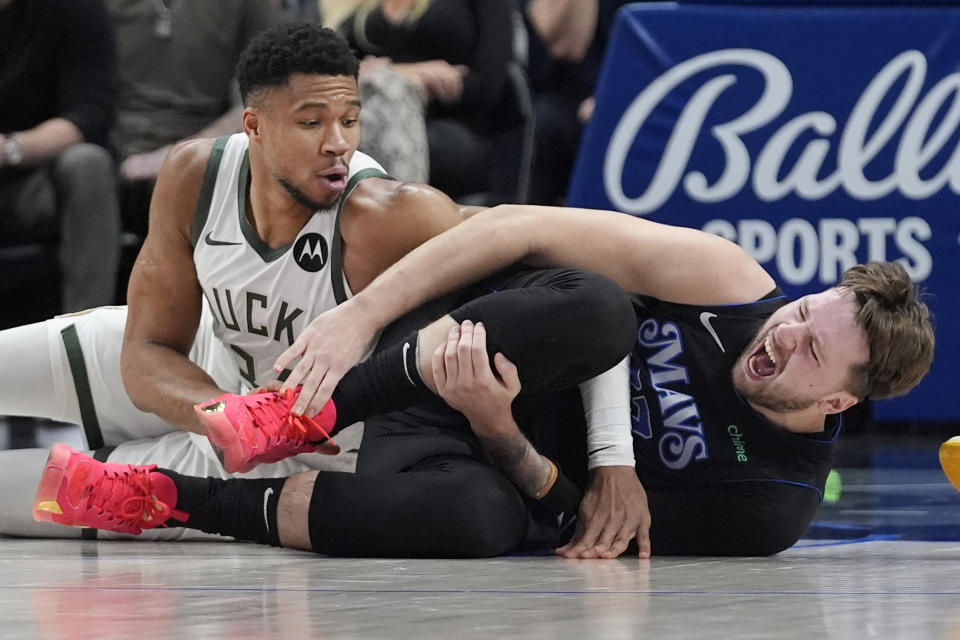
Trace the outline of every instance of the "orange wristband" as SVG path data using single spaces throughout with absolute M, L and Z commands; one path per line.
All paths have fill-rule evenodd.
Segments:
M 553 487 L 558 477 L 559 472 L 557 467 L 550 459 L 543 456 L 544 460 L 550 465 L 550 474 L 547 480 L 538 492 L 533 496 L 537 499 L 541 499 L 548 494 Z

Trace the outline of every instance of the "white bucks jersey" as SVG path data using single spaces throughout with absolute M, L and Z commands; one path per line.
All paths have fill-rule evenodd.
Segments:
M 245 216 L 249 179 L 248 139 L 243 133 L 216 140 L 208 162 L 191 235 L 198 279 L 215 318 L 214 333 L 235 356 L 242 378 L 253 388 L 278 377 L 272 368 L 276 359 L 314 318 L 351 296 L 343 272 L 339 221 L 343 203 L 357 183 L 365 177 L 386 175 L 378 162 L 356 151 L 350 163 L 347 189 L 330 209 L 315 212 L 290 245 L 277 248 L 266 246 Z

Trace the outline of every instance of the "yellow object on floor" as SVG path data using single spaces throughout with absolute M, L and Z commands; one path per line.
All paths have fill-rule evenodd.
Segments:
M 946 476 L 957 490 L 960 491 L 960 436 L 955 436 L 943 443 L 940 448 L 939 454 L 941 465 Z

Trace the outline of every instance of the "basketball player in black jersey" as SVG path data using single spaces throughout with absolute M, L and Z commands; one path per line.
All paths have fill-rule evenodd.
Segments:
M 531 207 L 503 207 L 480 214 L 417 249 L 379 277 L 363 293 L 314 321 L 294 350 L 311 351 L 311 369 L 300 373 L 308 397 L 340 376 L 323 362 L 353 357 L 348 347 L 429 296 L 456 288 L 514 262 L 571 266 L 599 271 L 631 293 L 638 326 L 622 397 L 631 417 L 622 427 L 632 434 L 637 467 L 606 474 L 602 492 L 595 483 L 580 504 L 580 522 L 602 522 L 600 530 L 578 530 L 560 553 L 580 557 L 619 555 L 636 536 L 641 554 L 766 555 L 793 545 L 808 524 L 819 501 L 843 411 L 866 398 L 890 397 L 908 392 L 930 369 L 934 340 L 928 312 L 902 267 L 893 263 L 872 263 L 850 269 L 836 287 L 792 302 L 784 298 L 769 275 L 738 246 L 718 237 L 607 212 Z M 420 355 L 420 379 L 465 416 L 481 447 L 519 489 L 519 501 L 507 501 L 463 527 L 462 514 L 478 496 L 435 491 L 461 465 L 483 464 L 469 438 L 449 436 L 434 407 L 389 415 L 377 422 L 353 481 L 313 471 L 281 481 L 226 481 L 192 479 L 160 471 L 176 485 L 174 509 L 216 515 L 186 523 L 242 538 L 342 555 L 477 555 L 541 547 L 570 538 L 569 515 L 581 497 L 567 488 L 583 462 L 555 442 L 575 432 L 583 413 L 568 411 L 548 419 L 554 437 L 530 426 L 565 397 L 557 395 L 528 412 L 515 397 L 521 385 L 510 363 L 486 346 L 488 336 L 473 323 L 484 317 L 468 312 L 445 318 L 420 333 L 420 344 L 442 343 Z M 401 481 L 410 470 L 426 471 L 419 487 Z M 342 400 L 344 391 L 360 366 L 336 389 Z M 545 459 L 531 444 L 537 444 L 560 464 Z M 593 518 L 604 509 L 621 517 Z M 259 498 L 279 494 L 277 504 Z

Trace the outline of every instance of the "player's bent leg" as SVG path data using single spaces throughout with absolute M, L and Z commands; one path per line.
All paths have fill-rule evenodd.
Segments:
M 120 357 L 127 314 L 127 307 L 100 307 L 0 332 L 0 348 L 6 366 L 0 368 L 0 386 L 5 392 L 0 398 L 0 414 L 49 418 L 83 425 L 84 446 L 93 449 L 147 437 L 152 437 L 178 430 L 155 415 L 138 410 L 127 395 L 121 376 Z M 222 388 L 239 391 L 239 374 L 232 357 L 212 333 L 212 317 L 205 305 L 190 358 L 213 377 Z
M 168 432 L 174 429 L 154 415 L 137 410 L 125 392 L 120 371 L 120 354 L 126 318 L 126 307 L 103 307 L 56 317 L 46 321 L 0 332 L 0 348 L 6 364 L 0 371 L 0 384 L 5 391 L 0 402 L 0 414 L 48 418 L 83 425 L 84 446 L 92 449 L 150 435 Z
M 0 368 L 0 415 L 40 417 L 75 423 L 79 421 L 79 408 L 71 388 L 67 389 L 60 370 L 59 362 L 55 362 L 50 344 L 48 323 L 53 321 L 46 321 L 0 331 L 0 351 L 3 355 L 3 364 Z
M 629 353 L 636 339 L 636 316 L 628 295 L 609 278 L 591 272 L 571 269 L 551 269 L 520 272 L 497 283 L 495 292 L 468 302 L 449 314 L 458 323 L 468 320 L 486 325 L 487 349 L 493 367 L 492 357 L 500 351 L 517 366 L 524 395 L 573 387 L 607 370 Z M 420 348 L 422 368 L 430 367 L 434 344 Z M 445 334 L 438 339 L 446 340 Z
M 429 320 L 416 325 L 427 328 L 403 336 L 403 332 L 412 322 L 423 319 L 424 310 L 418 310 L 386 329 L 380 343 L 385 346 L 372 357 L 347 372 L 331 395 L 338 414 L 332 435 L 341 424 L 348 424 L 371 415 L 380 415 L 433 399 L 432 353 L 445 340 L 453 323 L 468 320 L 485 324 L 487 349 L 490 358 L 500 351 L 517 366 L 521 382 L 521 396 L 574 386 L 613 367 L 629 352 L 636 339 L 636 317 L 629 298 L 614 282 L 600 275 L 577 270 L 555 269 L 527 272 L 494 278 L 469 293 L 476 295 L 491 291 L 459 306 L 432 324 Z
M 47 449 L 0 450 L 0 485 L 5 489 L 0 496 L 0 535 L 36 538 L 68 538 L 133 539 L 131 534 L 66 526 L 50 521 L 36 521 L 32 514 L 33 501 L 41 481 L 41 473 L 50 455 Z M 123 443 L 102 456 L 108 463 L 142 465 L 156 463 L 184 474 L 223 479 L 230 477 L 221 467 L 205 438 L 190 433 L 178 431 L 159 438 Z M 271 477 L 282 478 L 313 469 L 350 473 L 354 470 L 362 432 L 362 423 L 342 431 L 339 438 L 344 450 L 338 455 L 303 454 L 272 464 L 261 465 L 241 477 L 251 479 Z M 225 540 L 222 536 L 176 526 L 144 530 L 136 539 L 162 541 Z
M 305 450 L 323 442 L 341 428 L 369 416 L 382 414 L 435 399 L 430 371 L 432 352 L 447 335 L 447 323 L 469 320 L 485 324 L 489 357 L 501 352 L 518 367 L 523 395 L 573 386 L 611 368 L 628 353 L 636 338 L 636 318 L 629 298 L 612 280 L 589 272 L 566 269 L 517 272 L 492 278 L 463 295 L 480 295 L 433 322 L 437 303 L 429 303 L 386 329 L 382 342 L 397 341 L 349 371 L 334 390 L 331 402 L 315 418 L 323 427 L 317 430 L 290 424 L 292 400 L 277 392 L 263 394 L 263 399 L 225 395 L 198 405 L 198 414 L 214 444 L 223 454 L 224 464 L 230 470 L 244 470 L 261 461 L 279 459 L 284 453 Z M 408 326 L 430 327 L 401 337 Z M 439 301 L 446 306 L 452 297 Z
M 308 517 L 309 535 L 313 551 L 329 555 L 355 557 L 419 557 L 442 558 L 492 557 L 517 550 L 523 542 L 530 515 L 518 490 L 488 463 L 464 457 L 443 456 L 428 459 L 399 474 L 367 475 L 318 474 L 310 498 Z M 296 519 L 302 517 L 302 509 L 286 509 L 281 505 L 280 513 Z
M 483 557 L 503 554 L 521 546 L 529 515 L 516 488 L 486 463 L 463 457 L 431 458 L 405 473 L 370 476 L 317 472 L 307 500 L 281 510 L 277 507 L 287 479 L 234 479 L 194 478 L 152 466 L 101 463 L 63 445 L 56 445 L 46 465 L 34 504 L 34 517 L 72 525 L 106 527 L 118 532 L 137 533 L 143 530 L 180 525 L 266 544 L 279 545 L 278 510 L 288 519 L 302 519 L 309 524 L 309 536 L 313 550 L 331 555 L 398 557 Z
M 154 439 L 145 439 L 121 444 L 106 456 L 108 462 L 143 466 L 153 464 L 186 476 L 224 480 L 232 478 L 248 479 L 283 478 L 311 470 L 320 470 L 350 473 L 354 471 L 363 431 L 363 424 L 356 424 L 341 432 L 338 437 L 342 447 L 339 455 L 302 454 L 269 464 L 261 464 L 246 473 L 238 474 L 226 473 L 206 438 L 197 434 L 179 431 Z M 193 529 L 181 527 L 172 522 L 169 527 L 144 530 L 137 539 L 160 541 L 173 541 L 224 540 L 224 536 Z M 123 539 L 132 537 L 126 534 L 101 530 L 97 532 L 97 539 Z

